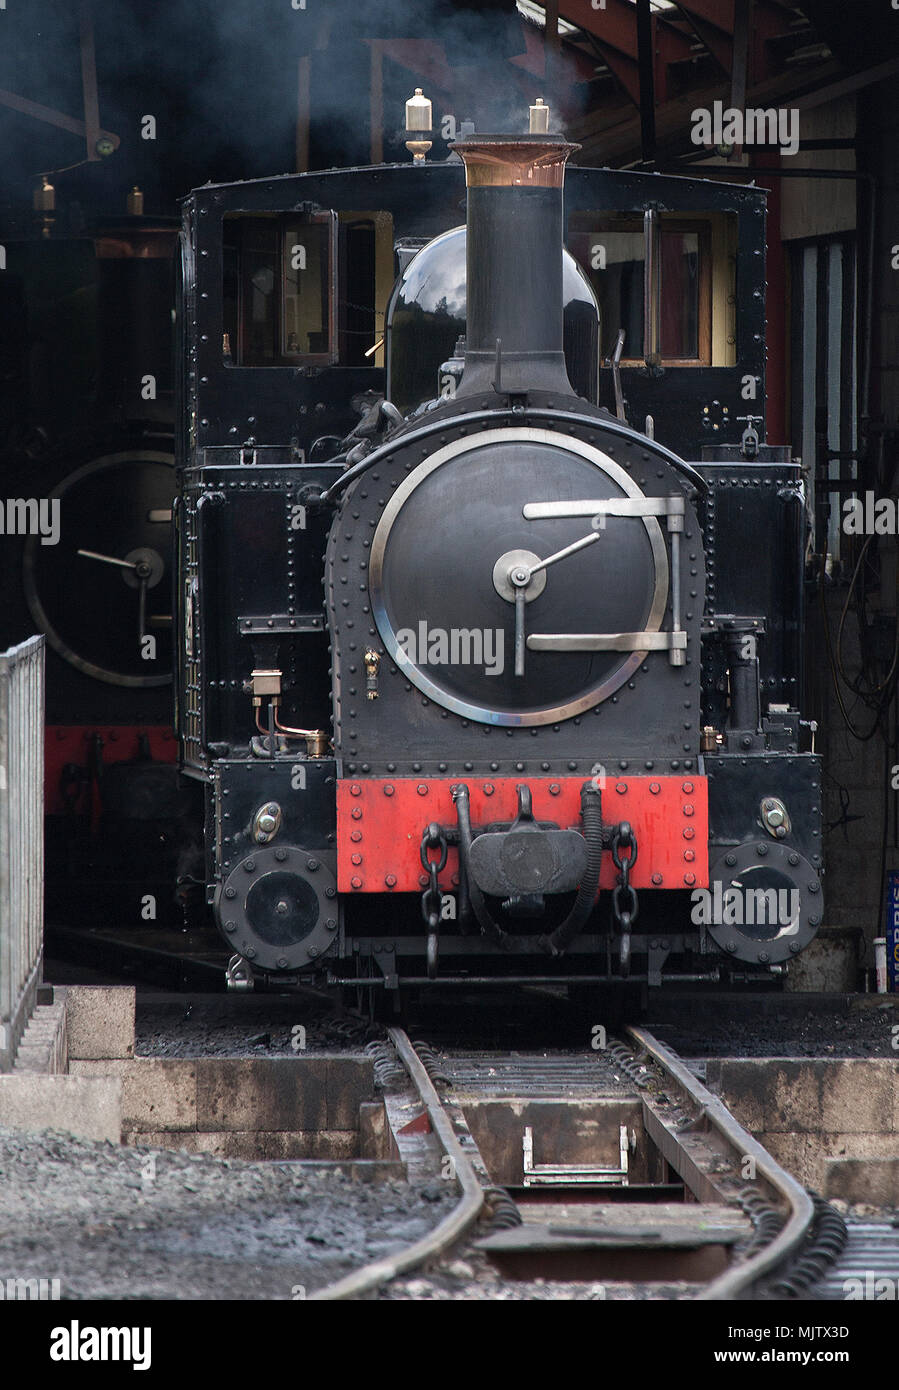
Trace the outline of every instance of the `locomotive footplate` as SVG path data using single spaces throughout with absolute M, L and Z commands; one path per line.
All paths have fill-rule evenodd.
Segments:
M 431 823 L 451 829 L 458 823 L 451 789 L 463 781 L 469 790 L 471 824 L 479 849 L 473 863 L 486 893 L 510 891 L 508 861 L 534 852 L 529 871 L 539 878 L 531 892 L 564 892 L 577 886 L 584 852 L 573 844 L 582 831 L 581 800 L 582 778 L 481 778 L 468 775 L 463 778 L 339 779 L 337 790 L 338 889 L 342 893 L 419 893 L 429 885 L 420 858 L 421 837 Z M 631 879 L 634 889 L 689 889 L 708 886 L 708 797 L 705 777 L 623 775 L 596 777 L 595 786 L 601 791 L 604 822 L 631 824 L 641 846 Z M 445 862 L 437 875 L 440 890 L 452 893 L 460 887 L 459 852 L 450 834 Z M 603 855 L 599 889 L 614 890 L 619 876 L 611 855 Z M 530 793 L 526 816 L 522 816 L 519 787 Z

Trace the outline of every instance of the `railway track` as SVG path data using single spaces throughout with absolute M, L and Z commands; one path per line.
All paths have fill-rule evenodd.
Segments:
M 847 1241 L 838 1259 L 832 1263 L 814 1290 L 814 1296 L 820 1300 L 845 1302 L 851 1300 L 895 1301 L 899 1287 L 899 1226 L 884 1220 L 849 1218 L 847 1222 Z
M 622 1040 L 594 1052 L 540 1054 L 436 1051 L 395 1029 L 373 1050 L 394 1148 L 406 1162 L 412 1182 L 439 1176 L 456 1180 L 461 1196 L 451 1215 L 415 1245 L 366 1266 L 312 1295 L 317 1301 L 370 1297 L 392 1280 L 462 1249 L 490 1262 L 503 1278 L 563 1283 L 593 1281 L 603 1298 L 609 1282 L 624 1296 L 721 1300 L 800 1296 L 820 1282 L 846 1235 L 833 1209 L 813 1199 L 743 1128 L 686 1064 L 648 1032 L 630 1027 Z

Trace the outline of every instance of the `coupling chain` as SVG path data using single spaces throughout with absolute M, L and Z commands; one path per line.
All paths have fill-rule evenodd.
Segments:
M 428 933 L 436 933 L 440 922 L 442 898 L 438 883 L 438 875 L 446 867 L 448 852 L 448 843 L 446 835 L 438 824 L 431 822 L 423 833 L 420 849 L 420 858 L 422 866 L 428 876 L 428 883 L 422 895 L 421 902 L 422 917 Z M 436 850 L 436 857 L 431 856 Z
M 611 848 L 613 861 L 618 872 L 618 881 L 612 893 L 614 919 L 621 933 L 629 933 L 638 915 L 638 901 L 636 891 L 630 883 L 630 873 L 637 859 L 638 853 L 637 838 L 629 822 L 623 821 L 616 826 L 612 837 Z M 627 858 L 622 858 L 622 850 L 629 851 Z

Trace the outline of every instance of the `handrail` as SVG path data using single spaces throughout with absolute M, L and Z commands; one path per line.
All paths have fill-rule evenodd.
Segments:
M 0 1072 L 11 1070 L 20 1040 L 34 1005 L 42 969 L 43 915 L 43 857 L 44 675 L 45 637 L 40 634 L 0 654 Z

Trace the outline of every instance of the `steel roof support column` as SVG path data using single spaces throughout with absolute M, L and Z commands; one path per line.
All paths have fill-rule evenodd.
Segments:
M 653 22 L 651 13 L 650 0 L 636 0 L 637 18 L 637 39 L 640 95 L 641 143 L 642 163 L 647 166 L 654 164 L 656 151 L 655 102 L 653 39 Z

